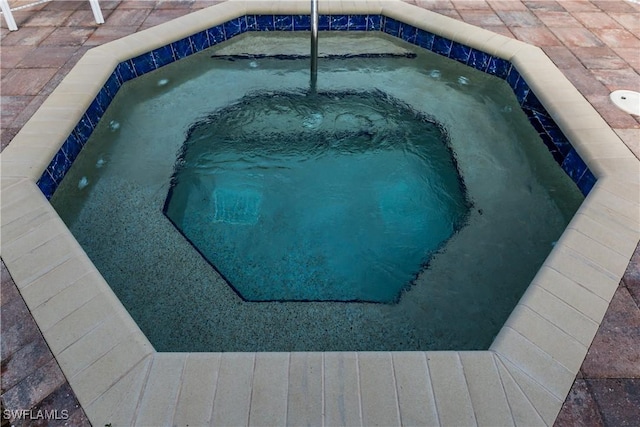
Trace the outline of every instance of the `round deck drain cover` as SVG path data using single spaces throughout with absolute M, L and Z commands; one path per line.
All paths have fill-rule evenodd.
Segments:
M 616 106 L 626 112 L 635 115 L 640 115 L 640 93 L 638 92 L 627 90 L 618 90 L 611 93 L 610 96 L 611 99 Z

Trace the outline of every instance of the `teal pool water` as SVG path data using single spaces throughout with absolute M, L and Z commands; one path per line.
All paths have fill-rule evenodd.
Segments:
M 259 128 L 284 128 L 285 120 L 268 113 L 261 124 L 249 110 L 236 125 L 217 129 L 210 119 L 227 114 L 257 94 L 285 94 L 298 103 L 309 88 L 308 60 L 285 60 L 270 58 L 276 55 L 300 55 L 308 52 L 308 34 L 246 34 L 125 83 L 50 201 L 143 332 L 158 351 L 342 351 L 486 350 L 584 199 L 578 188 L 557 164 L 526 117 L 508 83 L 382 34 L 322 34 L 317 93 L 334 94 L 362 114 L 321 113 L 302 104 L 294 128 L 281 138 L 265 133 L 265 141 L 270 141 L 252 161 L 267 158 L 266 165 L 277 164 L 270 157 L 290 152 L 291 164 L 302 165 L 291 178 L 308 174 L 324 179 L 309 181 L 317 195 L 350 180 L 369 191 L 360 195 L 369 207 L 361 217 L 377 213 L 381 231 L 386 223 L 416 224 L 419 236 L 426 227 L 405 194 L 424 190 L 417 175 L 407 175 L 412 166 L 422 171 L 429 160 L 424 143 L 396 143 L 403 149 L 375 150 L 363 128 L 376 129 L 375 123 L 393 119 L 405 127 L 404 117 L 414 115 L 430 136 L 439 134 L 427 122 L 438 124 L 456 161 L 470 207 L 461 227 L 434 252 L 426 246 L 415 257 L 396 303 L 325 301 L 249 301 L 241 297 L 164 214 L 168 191 L 175 185 L 176 159 L 184 157 L 185 140 L 194 145 L 211 130 L 228 137 L 256 134 Z M 286 199 L 296 210 L 302 196 L 260 186 L 246 176 L 233 184 L 204 191 L 209 200 L 207 215 L 218 225 L 252 228 L 268 217 L 270 194 Z M 338 148 L 322 152 L 296 138 L 317 126 L 326 126 L 353 142 L 337 138 L 319 139 L 368 148 L 350 155 L 356 166 L 342 167 L 348 159 Z M 237 154 L 257 146 L 245 139 L 243 149 L 221 149 L 216 152 L 238 166 Z M 312 199 L 328 223 L 340 217 L 341 205 L 332 208 Z M 397 119 L 387 113 L 372 117 L 372 105 L 397 105 Z M 286 181 L 287 174 L 257 167 L 266 179 Z M 304 276 L 302 250 L 291 255 L 290 264 Z M 300 217 L 291 222 L 301 230 L 315 230 Z M 305 147 L 309 153 L 306 161 L 293 162 L 294 155 Z M 374 99 L 365 106 L 355 97 L 369 93 Z M 244 248 L 263 245 L 257 238 L 243 241 Z M 334 59 L 339 55 L 358 53 L 375 56 Z M 341 226 L 352 237 L 360 224 Z M 332 249 L 349 258 L 351 252 L 336 244 Z M 312 231 L 303 241 L 315 250 Z M 427 259 L 429 263 L 416 274 L 414 267 Z M 249 58 L 232 61 L 221 59 L 224 55 Z M 324 234 L 314 241 L 323 243 L 327 230 L 316 225 Z M 398 132 L 378 132 L 388 140 Z M 384 260 L 371 268 L 384 271 Z M 342 105 L 328 97 L 332 109 Z M 255 53 L 267 55 L 249 59 Z M 360 257 L 375 255 L 371 250 Z
M 326 92 L 322 93 L 254 93 L 191 126 L 176 167 L 164 213 L 243 298 L 250 301 L 358 301 L 396 303 L 402 290 L 409 287 L 434 253 L 462 226 L 469 207 L 448 141 L 443 129 L 423 115 L 383 93 Z

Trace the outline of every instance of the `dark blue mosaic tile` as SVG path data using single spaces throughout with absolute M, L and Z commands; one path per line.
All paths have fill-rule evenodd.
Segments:
M 409 43 L 414 44 L 415 44 L 417 35 L 417 28 L 407 24 L 401 23 L 400 28 L 400 32 L 399 37 L 403 40 Z
M 554 144 L 559 151 L 565 158 L 573 148 L 571 144 L 559 128 L 556 127 L 552 129 L 545 129 L 548 136 L 553 140 Z
M 367 28 L 365 28 L 369 31 L 381 31 L 382 27 L 382 17 L 379 15 L 367 15 L 366 19 L 367 23 Z
M 435 35 L 432 50 L 434 52 L 447 57 L 450 55 L 453 43 L 452 41 L 446 38 Z
M 515 67 L 511 67 L 507 76 L 505 80 L 514 91 L 515 89 L 519 79 L 521 78 L 520 74 Z
M 471 52 L 471 48 L 465 45 L 455 42 L 452 45 L 450 53 L 449 58 L 465 64 L 467 63 Z
M 501 58 L 491 56 L 486 70 L 487 73 L 494 75 L 502 79 L 506 78 L 511 68 L 511 63 L 508 61 Z
M 102 111 L 102 113 L 104 113 L 110 104 L 113 98 L 108 92 L 104 86 L 103 87 L 99 92 L 96 97 L 95 100 Z
M 185 38 L 174 42 L 171 44 L 171 48 L 173 51 L 176 60 L 182 59 L 194 53 L 193 47 L 189 38 Z
M 538 112 L 544 111 L 546 114 L 546 112 L 542 104 L 536 96 L 533 91 L 529 91 L 529 92 L 524 101 L 522 104 L 523 108 Z
M 576 151 L 572 148 L 565 158 L 561 166 L 563 169 L 575 183 L 578 183 L 587 169 L 587 167 Z
M 363 31 L 367 30 L 367 15 L 350 15 L 348 25 L 348 30 L 353 31 Z
M 386 17 L 385 16 L 383 30 L 386 33 L 391 35 L 395 37 L 399 37 L 400 31 L 400 22 L 399 22 L 392 18 Z
M 59 150 L 54 157 L 48 166 L 47 170 L 55 182 L 59 184 L 71 166 L 72 162 L 68 159 L 62 150 Z
M 246 15 L 245 18 L 247 25 L 247 31 L 258 31 L 257 15 Z
M 293 31 L 294 28 L 293 17 L 292 15 L 274 15 L 274 29 L 277 31 Z
M 194 52 L 199 52 L 211 46 L 208 36 L 206 31 L 202 31 L 195 34 L 190 37 L 192 45 Z
M 435 35 L 427 31 L 420 29 L 417 30 L 415 44 L 427 50 L 431 51 L 433 47 L 433 43 L 434 41 Z
M 578 187 L 584 196 L 586 197 L 589 193 L 595 184 L 597 180 L 590 170 L 587 169 L 577 183 Z
M 528 85 L 524 79 L 523 78 L 519 78 L 516 83 L 515 87 L 513 90 L 521 106 L 528 95 L 530 91 L 530 89 Z
M 84 114 L 76 126 L 74 130 L 79 141 L 82 145 L 86 144 L 86 143 L 93 131 L 94 127 L 88 118 L 86 114 Z
M 557 128 L 557 125 L 549 115 L 546 110 L 542 109 L 538 110 L 533 110 L 532 112 L 535 116 L 545 128 L 546 129 L 547 127 L 552 128 Z
M 534 111 L 526 110 L 524 111 L 527 115 L 530 122 L 534 128 L 539 134 L 546 133 L 544 128 L 542 124 L 538 118 L 536 116 Z
M 218 26 L 208 29 L 207 32 L 211 46 L 217 44 L 226 40 L 224 29 L 222 25 L 218 25 Z
M 560 157 L 560 164 L 571 150 L 572 148 L 570 143 L 554 121 L 548 116 L 543 108 L 540 110 L 532 110 L 526 107 L 522 110 L 527 114 L 530 122 L 543 139 L 549 150 L 556 150 Z M 531 91 L 528 97 L 535 96 Z
M 274 16 L 272 15 L 256 15 L 256 30 L 261 31 L 274 31 Z
M 115 96 L 121 86 L 121 82 L 115 70 L 106 82 L 105 81 L 104 89 L 112 100 Z
M 293 27 L 294 31 L 310 31 L 311 27 L 311 20 L 309 15 L 297 15 L 293 17 Z
M 83 117 L 87 117 L 93 128 L 95 128 L 104 114 L 105 110 L 101 107 L 96 99 L 94 99 L 85 113 Z
M 115 71 L 118 78 L 121 83 L 126 82 L 136 77 L 136 74 L 131 60 L 127 60 L 129 61 L 124 61 L 118 64 Z
M 233 37 L 246 31 L 247 29 L 247 22 L 245 16 L 242 16 L 228 21 L 223 24 L 224 32 L 226 38 L 229 39 Z
M 550 153 L 553 157 L 556 162 L 560 165 L 565 161 L 565 157 L 557 148 L 553 140 L 549 136 L 548 134 L 544 133 L 539 133 L 540 137 Z
M 331 15 L 329 24 L 330 26 L 330 30 L 335 31 L 348 31 L 349 17 L 348 15 Z
M 45 171 L 40 178 L 37 183 L 37 185 L 41 191 L 45 196 L 49 201 L 57 188 L 57 184 L 48 172 L 49 171 Z
M 75 160 L 83 147 L 83 146 L 73 132 L 66 140 L 63 145 L 61 149 L 67 158 L 72 162 Z
M 318 20 L 318 29 L 321 31 L 326 31 L 330 30 L 330 19 L 331 19 L 330 15 L 319 15 Z
M 153 61 L 153 57 L 151 53 L 147 53 L 131 59 L 136 76 L 141 76 L 147 73 L 156 69 L 157 68 L 155 62 Z
M 471 49 L 469 55 L 466 65 L 476 69 L 484 72 L 487 69 L 491 55 L 481 51 L 475 49 Z
M 159 67 L 166 65 L 175 61 L 176 59 L 171 45 L 166 45 L 152 51 L 151 53 L 155 62 L 155 64 Z

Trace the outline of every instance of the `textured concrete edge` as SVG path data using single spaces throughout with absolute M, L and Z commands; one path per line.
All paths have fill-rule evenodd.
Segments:
M 604 312 L 587 313 L 581 302 L 586 297 L 608 304 L 640 237 L 637 161 L 591 106 L 550 61 L 540 49 L 398 1 L 328 2 L 321 6 L 320 13 L 380 13 L 512 61 L 599 180 L 487 353 L 425 352 L 427 374 L 430 359 L 436 373 L 428 381 L 432 386 L 434 415 L 439 422 L 466 421 L 481 423 L 481 407 L 494 405 L 503 408 L 506 401 L 512 420 L 552 423 L 570 387 Z M 169 395 L 149 394 L 160 380 L 156 361 L 172 357 L 155 351 L 34 184 L 109 76 L 119 62 L 246 13 L 306 13 L 306 1 L 269 2 L 232 0 L 90 50 L 2 153 L 2 255 L 26 301 L 58 359 L 96 338 L 100 330 L 111 322 L 124 322 L 128 331 L 117 343 L 94 353 L 94 360 L 83 360 L 84 370 L 73 369 L 70 362 L 62 367 L 90 419 L 96 424 L 121 420 L 126 423 L 151 421 L 144 415 Z M 396 353 L 356 353 L 356 358 L 362 365 L 360 384 L 385 385 L 378 375 L 390 365 L 402 370 L 404 353 L 396 354 L 396 365 L 367 360 L 391 357 Z M 505 395 L 497 400 L 472 391 L 480 373 L 469 366 L 484 355 L 492 355 L 495 370 L 483 380 L 499 384 Z M 36 302 L 25 289 L 49 278 L 60 282 L 61 292 L 48 300 Z M 211 363 L 219 362 L 216 375 L 231 375 L 235 364 L 232 355 L 200 355 L 211 377 Z M 375 412 L 377 396 L 359 397 L 361 423 L 367 417 L 361 412 Z M 87 307 L 98 298 L 111 307 L 114 315 L 101 317 Z M 63 267 L 79 270 L 78 279 L 69 284 L 54 275 Z M 593 231 L 593 224 L 618 232 L 615 245 Z M 401 420 L 416 411 L 394 391 Z M 557 280 L 568 281 L 576 291 L 568 296 L 552 288 Z M 69 289 L 82 278 L 83 298 L 73 297 Z M 76 331 L 55 326 L 73 321 L 84 326 Z M 169 381 L 182 394 L 182 374 Z M 196 356 L 188 354 L 173 357 L 180 362 Z M 568 345 L 559 347 L 551 337 Z M 454 396 L 458 406 L 448 404 Z M 465 390 L 461 397 L 452 390 Z M 248 383 L 250 399 L 253 378 Z M 243 355 L 255 359 L 257 354 Z

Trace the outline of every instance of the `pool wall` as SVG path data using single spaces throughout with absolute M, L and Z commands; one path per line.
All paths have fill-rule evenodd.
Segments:
M 145 72 L 213 42 L 220 33 L 236 35 L 241 31 L 261 30 L 282 25 L 293 30 L 305 26 L 308 1 L 260 2 L 231 0 L 88 51 L 2 154 L 1 211 L 2 257 L 50 347 L 93 425 L 307 424 L 534 425 L 553 424 L 640 237 L 640 164 L 604 121 L 540 49 L 398 1 L 325 1 L 320 4 L 324 30 L 342 26 L 356 31 L 381 30 L 506 79 L 552 154 L 587 197 L 488 351 L 480 352 L 219 353 L 156 353 L 44 196 L 51 195 L 120 85 L 133 73 Z

